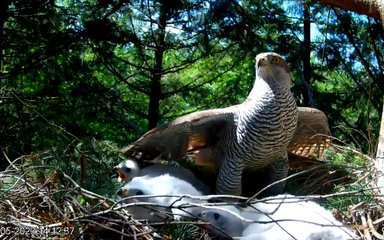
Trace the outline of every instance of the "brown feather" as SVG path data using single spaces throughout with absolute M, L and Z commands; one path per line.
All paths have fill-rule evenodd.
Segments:
M 288 152 L 299 156 L 308 157 L 318 158 L 323 152 L 327 146 L 329 146 L 331 139 L 327 116 L 320 110 L 314 108 L 302 107 L 298 107 L 298 124 L 295 133 L 288 146 Z
M 226 129 L 226 124 L 233 124 L 233 110 L 237 105 L 228 108 L 207 110 L 196 112 L 177 118 L 169 124 L 159 126 L 147 132 L 138 140 L 127 148 L 123 149 L 123 153 L 127 156 L 136 158 L 138 160 L 151 160 L 159 157 L 166 160 L 176 160 L 188 155 L 192 155 L 195 160 L 195 164 L 209 166 L 216 168 L 220 165 L 220 160 L 213 159 L 211 148 L 224 133 L 222 131 Z M 327 116 L 321 111 L 314 108 L 302 107 L 298 107 L 298 125 L 294 135 L 288 147 L 288 151 L 291 155 L 295 155 L 308 158 L 318 158 L 329 144 L 331 139 Z
M 219 138 L 223 135 L 223 131 L 227 129 L 226 124 L 233 124 L 233 108 L 237 106 L 232 106 L 232 107 L 221 109 L 214 109 L 196 112 L 177 118 L 172 122 L 168 124 L 162 125 L 151 130 L 144 134 L 141 138 L 131 145 L 121 151 L 127 156 L 132 156 L 138 160 L 143 159 L 149 160 L 158 157 L 165 159 L 177 160 L 183 157 L 187 154 L 201 149 L 208 148 L 216 143 Z M 142 152 L 146 154 L 139 154 Z

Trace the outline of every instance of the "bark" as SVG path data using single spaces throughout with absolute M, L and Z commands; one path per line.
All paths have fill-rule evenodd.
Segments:
M 7 0 L 3 0 L 1 1 L 0 2 L 0 80 L 4 77 L 2 76 L 3 64 L 3 59 L 4 41 L 4 26 L 6 21 L 8 17 L 8 2 Z
M 383 115 L 384 109 L 384 101 L 383 103 L 383 109 L 381 119 L 380 131 L 379 136 L 378 146 L 376 156 L 376 167 L 378 176 L 377 181 L 377 186 L 379 191 L 383 196 L 384 192 L 384 113 Z
M 383 0 L 317 0 L 322 4 L 329 5 L 358 13 L 367 15 L 375 18 L 380 19 L 380 15 L 379 10 L 377 7 L 380 2 L 381 1 L 381 5 L 382 4 Z
M 383 28 L 384 30 L 384 0 L 375 0 L 377 1 L 377 5 L 379 10 L 381 20 Z
M 377 186 L 379 191 L 383 196 L 384 194 L 384 96 L 383 99 L 383 108 L 382 112 L 380 128 L 378 145 L 376 157 L 376 167 L 378 175 L 379 175 L 377 179 Z M 384 30 L 384 0 L 377 0 L 377 3 L 379 7 L 380 13 L 383 28 Z
M 383 99 L 383 106 L 381 120 L 379 136 L 377 151 L 375 162 L 378 176 L 377 180 L 377 184 L 378 190 L 381 195 L 384 195 L 384 96 Z M 384 31 L 384 0 L 376 0 L 380 15 L 382 24 Z
M 161 87 L 161 81 L 163 66 L 163 56 L 165 49 L 165 29 L 167 22 L 167 17 L 169 9 L 167 3 L 161 3 L 160 16 L 159 15 L 158 30 L 156 36 L 155 63 L 151 79 L 150 94 L 150 99 L 148 113 L 148 129 L 152 129 L 152 128 L 156 127 L 160 115 L 159 113 L 160 101 L 162 96 Z
M 303 45 L 304 51 L 302 55 L 303 67 L 303 77 L 302 88 L 304 104 L 307 105 L 314 107 L 314 102 L 312 96 L 312 90 L 310 86 L 311 71 L 310 58 L 311 51 L 310 46 L 310 26 L 311 22 L 310 17 L 310 8 L 308 3 L 304 1 L 303 5 L 304 9 L 304 36 Z

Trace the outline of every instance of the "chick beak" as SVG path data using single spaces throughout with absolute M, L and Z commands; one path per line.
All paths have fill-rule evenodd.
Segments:
M 126 176 L 125 174 L 120 171 L 118 173 L 118 182 L 123 183 L 125 182 Z

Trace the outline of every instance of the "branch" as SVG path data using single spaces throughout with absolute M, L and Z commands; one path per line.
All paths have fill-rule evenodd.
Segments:
M 123 109 L 123 104 L 122 100 L 121 95 L 117 89 L 118 88 L 113 88 L 112 90 L 115 95 L 115 96 L 117 100 L 117 104 L 120 109 L 120 117 L 123 121 L 125 123 L 132 129 L 137 133 L 135 134 L 140 134 L 141 130 L 137 124 L 127 118 L 127 117 L 124 113 Z
M 365 59 L 359 48 L 357 46 L 350 31 L 350 27 L 345 25 L 346 24 L 342 24 L 343 28 L 344 27 L 346 35 L 349 41 L 353 46 L 362 64 L 367 72 L 369 76 L 381 91 L 384 92 L 384 88 L 383 85 L 379 79 L 377 79 L 370 69 L 370 65 Z M 338 11 L 334 9 L 336 8 L 332 8 L 339 22 L 342 23 L 340 13 L 339 15 Z
M 202 77 L 203 76 L 198 77 L 181 87 L 175 90 L 167 92 L 162 95 L 162 99 L 168 98 L 169 97 L 175 94 L 177 94 L 181 92 L 192 91 L 204 85 L 212 82 L 224 74 L 228 72 L 234 68 L 240 60 L 239 60 L 237 61 L 236 61 L 228 68 L 222 72 L 211 78 L 199 84 L 193 86 L 191 85 L 197 81 L 197 79 L 198 79 Z M 218 59 L 216 63 L 209 69 L 205 70 L 204 73 L 207 72 L 212 71 L 221 61 L 225 56 L 227 52 L 225 52 L 221 58 L 222 59 Z M 228 51 L 229 48 L 225 50 Z
M 76 136 L 66 130 L 66 129 L 55 124 L 50 122 L 48 119 L 32 107 L 23 101 L 17 94 L 12 91 L 9 91 L 11 95 L 24 105 L 29 111 L 33 112 L 37 115 L 45 122 L 50 126 L 55 128 L 61 131 L 58 132 L 63 132 L 77 140 L 79 140 Z M 67 140 L 69 140 L 68 137 Z
M 138 74 L 138 73 L 130 75 L 127 77 L 122 76 L 113 66 L 105 61 L 103 61 L 104 65 L 107 69 L 108 70 L 122 82 L 123 82 L 129 87 L 137 91 L 146 95 L 149 95 L 150 93 L 149 91 L 140 87 L 139 86 L 129 82 L 128 79 Z
M 383 79 L 384 71 L 383 72 L 381 57 L 380 58 L 381 53 L 379 51 L 377 47 L 376 42 L 373 36 L 373 31 L 371 23 L 371 19 L 368 17 L 368 27 L 370 35 L 370 41 L 372 46 L 377 60 L 377 64 L 380 72 L 380 79 Z
M 338 7 L 361 14 L 365 14 L 375 18 L 380 19 L 380 14 L 378 9 L 373 3 L 373 1 L 358 1 L 354 0 L 355 1 L 347 0 L 318 0 L 320 3 L 332 6 L 334 6 L 331 8 Z M 369 3 L 371 2 L 371 6 Z
M 361 82 L 358 81 L 353 73 L 354 72 L 350 69 L 351 65 L 347 64 L 344 59 L 344 58 L 341 57 L 341 54 L 337 46 L 333 46 L 335 45 L 331 42 L 328 43 L 331 44 L 336 54 L 336 58 L 341 62 L 344 67 L 344 68 L 351 78 L 355 83 L 359 89 L 369 100 L 373 106 L 377 111 L 380 111 L 380 108 L 377 102 L 372 99 L 369 93 L 367 93 L 366 88 L 359 83 Z

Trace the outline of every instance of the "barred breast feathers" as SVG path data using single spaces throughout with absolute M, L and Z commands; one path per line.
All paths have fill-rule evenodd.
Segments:
M 236 155 L 243 159 L 248 165 L 253 163 L 262 165 L 267 164 L 265 161 L 268 157 L 268 162 L 272 162 L 282 154 L 286 149 L 295 131 L 297 123 L 297 107 L 293 96 L 290 90 L 291 82 L 291 78 L 289 70 L 286 64 L 281 64 L 277 66 L 273 70 L 269 67 L 259 67 L 267 64 L 261 62 L 259 58 L 256 74 L 256 79 L 253 87 L 249 95 L 237 113 L 238 117 L 236 136 L 237 144 Z

